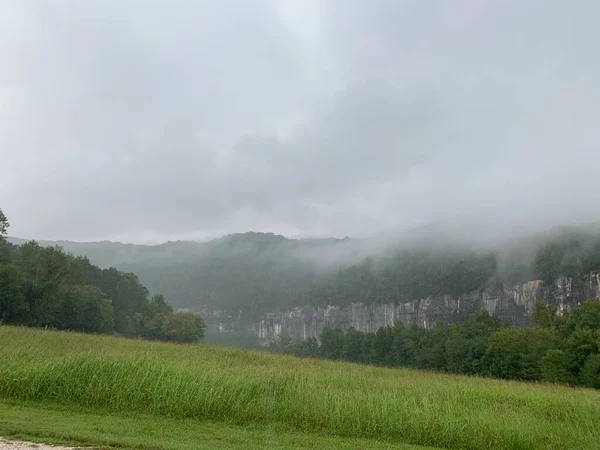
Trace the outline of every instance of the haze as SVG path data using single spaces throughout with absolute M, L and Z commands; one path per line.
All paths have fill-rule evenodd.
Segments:
M 510 230 L 598 220 L 600 181 L 597 159 L 600 94 L 599 26 L 600 3 L 593 1 L 374 1 L 98 1 L 3 0 L 0 6 L 0 206 L 11 221 L 10 234 L 24 238 L 156 242 L 172 239 L 198 239 L 247 230 L 276 232 L 289 236 L 361 236 L 438 222 L 479 222 Z

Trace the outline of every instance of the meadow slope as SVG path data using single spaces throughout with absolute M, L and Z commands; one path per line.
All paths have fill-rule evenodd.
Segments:
M 375 445 L 415 445 L 462 449 L 589 449 L 600 448 L 600 392 L 553 385 L 540 385 L 428 373 L 409 370 L 380 368 L 347 363 L 302 359 L 279 355 L 203 345 L 183 345 L 149 342 L 111 337 L 0 326 L 0 434 L 6 433 L 13 421 L 12 435 L 24 437 L 37 436 L 14 424 L 16 416 L 35 416 L 42 407 L 59 422 L 64 414 L 95 415 L 99 417 L 118 417 L 139 423 L 165 420 L 188 430 L 196 424 L 220 430 L 224 437 L 237 432 L 268 432 L 275 441 L 290 434 L 318 436 L 305 442 L 312 445 L 320 439 L 362 439 Z M 32 429 L 45 427 L 33 418 L 27 422 Z M 165 444 L 153 448 L 175 448 Z M 299 440 L 296 448 L 306 448 Z M 14 407 L 12 415 L 5 412 Z M 333 441 L 328 446 L 338 447 Z

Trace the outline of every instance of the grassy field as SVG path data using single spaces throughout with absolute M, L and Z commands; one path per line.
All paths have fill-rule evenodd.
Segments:
M 270 449 L 313 449 L 330 448 L 346 450 L 364 449 L 369 450 L 427 450 L 428 447 L 405 445 L 396 446 L 370 439 L 347 438 L 318 433 L 297 432 L 284 426 L 260 425 L 237 426 L 224 423 L 214 423 L 192 419 L 180 419 L 144 414 L 120 415 L 47 405 L 0 402 L 0 436 L 44 443 L 83 446 L 104 449 L 117 448 L 153 450 L 201 450 L 222 449 L 239 450 Z
M 549 385 L 539 385 L 380 368 L 343 363 L 300 359 L 278 355 L 201 345 L 178 345 L 0 326 L 0 435 L 131 448 L 267 448 L 421 448 L 413 446 L 465 449 L 600 449 L 600 392 Z

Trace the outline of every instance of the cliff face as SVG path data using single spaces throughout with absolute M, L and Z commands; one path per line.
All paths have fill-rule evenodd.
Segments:
M 352 327 L 360 331 L 372 332 L 383 326 L 393 326 L 397 321 L 409 327 L 412 323 L 429 329 L 439 323 L 448 323 L 470 315 L 484 309 L 491 314 L 495 314 L 503 320 L 516 325 L 524 325 L 529 323 L 531 315 L 538 300 L 557 305 L 559 312 L 572 309 L 587 300 L 600 297 L 600 272 L 577 278 L 559 277 L 551 283 L 544 283 L 540 279 L 517 285 L 501 285 L 471 292 L 457 297 L 447 295 L 433 296 L 402 303 L 373 305 L 354 303 L 343 307 L 331 305 L 324 308 L 309 306 L 294 309 L 289 311 L 269 313 L 258 324 L 259 338 L 265 343 L 283 334 L 289 335 L 293 340 L 302 340 L 319 337 L 325 327 L 346 329 Z

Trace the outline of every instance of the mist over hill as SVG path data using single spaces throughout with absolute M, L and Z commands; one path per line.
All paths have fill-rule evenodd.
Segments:
M 176 241 L 153 246 L 102 242 L 81 243 L 65 241 L 41 241 L 41 245 L 60 245 L 68 252 L 78 256 L 85 256 L 101 267 L 113 266 L 125 272 L 134 272 L 152 294 L 163 293 L 174 307 L 200 311 L 214 319 L 243 326 L 258 321 L 265 313 L 306 305 L 346 305 L 350 303 L 383 304 L 410 301 L 432 295 L 461 295 L 477 289 L 504 283 L 517 283 L 536 279 L 551 280 L 560 275 L 578 277 L 600 269 L 600 227 L 596 224 L 552 228 L 543 232 L 493 235 L 478 227 L 451 227 L 446 224 L 435 224 L 398 235 L 381 235 L 358 239 L 291 239 L 276 234 L 251 232 L 228 235 L 208 242 Z M 11 238 L 12 243 L 19 243 L 19 239 Z

